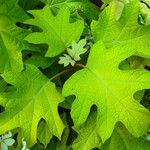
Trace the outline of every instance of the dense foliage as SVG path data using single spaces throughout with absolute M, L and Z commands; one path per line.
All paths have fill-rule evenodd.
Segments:
M 150 0 L 144 0 L 76 0 L 0 0 L 0 104 L 0 150 L 68 150 L 89 150 L 93 149 L 108 150 L 150 150 L 150 73 Z

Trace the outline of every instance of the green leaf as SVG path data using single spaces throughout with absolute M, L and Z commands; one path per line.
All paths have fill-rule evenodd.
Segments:
M 10 0 L 4 1 L 6 0 L 1 0 L 0 3 L 0 58 L 1 56 L 0 63 L 0 70 L 1 74 L 2 72 L 10 70 L 15 71 L 20 71 L 23 69 L 23 65 L 22 60 L 21 50 L 23 47 L 23 42 L 22 40 L 27 33 L 22 29 L 18 28 L 15 24 L 28 18 L 28 17 L 25 13 L 18 5 L 18 0 Z
M 149 7 L 150 5 L 150 1 L 148 0 L 143 0 L 143 2 L 145 2 Z
M 147 7 L 148 3 L 147 5 L 144 3 L 140 3 L 140 13 L 145 25 L 150 25 L 150 8 Z
M 47 144 L 49 143 L 51 138 L 52 138 L 52 135 L 50 131 L 49 130 L 47 123 L 43 120 L 41 120 L 40 124 L 39 122 L 38 131 L 38 140 L 41 141 L 39 142 L 43 144 L 46 149 Z
M 41 54 L 36 52 L 32 52 L 32 56 L 31 57 L 26 59 L 24 62 L 26 64 L 31 64 L 36 66 L 37 67 L 42 67 L 40 68 L 45 69 L 52 65 L 56 60 L 56 58 L 51 58 L 42 56 Z
M 15 22 L 25 21 L 23 20 L 28 19 L 28 17 L 26 13 L 24 11 L 18 4 L 18 0 L 6 0 L 8 1 L 4 0 L 1 0 L 0 3 L 0 14 L 1 18 L 4 18 L 4 16 L 6 20 L 10 22 L 17 23 Z M 0 24 L 3 23 L 2 21 Z
M 76 98 L 72 105 L 71 114 L 75 126 L 79 126 L 85 122 L 89 113 L 90 109 L 92 105 L 97 105 L 98 109 L 96 124 L 96 129 L 103 142 L 108 139 L 111 135 L 115 125 L 119 121 L 121 121 L 133 135 L 137 137 L 143 134 L 150 122 L 150 114 L 148 110 L 147 110 L 135 100 L 133 98 L 133 94 L 137 91 L 144 89 L 149 89 L 150 87 L 149 80 L 150 76 L 150 72 L 142 69 L 134 70 L 120 70 L 118 67 L 120 63 L 127 58 L 135 53 L 136 51 L 129 47 L 125 52 L 123 47 L 113 47 L 112 49 L 106 50 L 103 43 L 99 40 L 92 48 L 88 60 L 86 67 L 84 69 L 73 74 L 71 78 L 67 80 L 63 88 L 63 96 L 75 95 Z
M 63 102 L 58 105 L 61 107 L 67 109 L 71 109 L 72 103 L 74 101 L 75 97 L 73 96 L 69 96 L 68 98 L 67 96 Z
M 68 48 L 67 51 L 69 55 L 70 57 L 71 55 L 71 59 L 72 57 L 75 61 L 79 61 L 81 59 L 80 56 L 80 55 L 85 53 L 85 52 L 88 50 L 83 47 L 86 45 L 86 39 L 82 39 L 84 40 L 80 40 L 77 44 L 74 40 L 72 43 L 72 48 L 70 48 L 72 49 Z
M 150 48 L 149 50 L 150 41 L 150 26 L 145 26 L 141 25 L 138 23 L 138 19 L 140 8 L 139 2 L 135 0 L 132 1 L 132 2 L 125 4 L 122 14 L 119 20 L 116 20 L 115 11 L 116 11 L 115 7 L 116 7 L 114 2 L 110 3 L 110 5 L 106 8 L 104 10 L 100 15 L 98 21 L 93 21 L 93 22 L 91 26 L 95 42 L 101 40 L 102 40 L 107 48 L 114 46 L 119 44 L 126 45 L 125 48 L 128 46 L 132 46 L 135 50 L 136 48 L 139 55 L 142 54 L 140 53 L 147 55 L 147 57 L 149 57 Z
M 59 138 L 60 138 L 63 130 L 64 126 L 59 116 L 58 111 L 58 105 L 63 99 L 62 97 L 57 91 L 54 84 L 47 79 L 37 68 L 31 65 L 28 65 L 24 71 L 19 73 L 13 72 L 8 72 L 3 75 L 3 77 L 7 83 L 12 84 L 16 89 L 15 91 L 11 91 L 6 93 L 1 93 L 0 98 L 0 104 L 1 104 L 5 107 L 5 111 L 4 112 L 0 114 L 0 134 L 5 132 L 5 131 L 13 129 L 19 127 L 23 130 L 23 137 L 24 135 L 26 142 L 27 140 L 27 146 L 30 147 L 36 143 L 37 139 L 37 127 L 39 122 L 42 118 L 46 121 L 48 126 L 51 133 Z
M 146 66 L 150 66 L 150 59 L 148 59 L 140 57 L 134 56 L 132 56 L 128 58 L 128 62 L 129 62 L 132 69 L 136 69 L 143 68 Z
M 12 134 L 9 130 L 9 132 L 2 135 L 2 139 L 4 140 L 8 138 L 11 138 L 12 136 Z
M 82 20 L 79 20 L 73 23 L 70 23 L 69 21 L 69 17 L 70 13 L 68 9 L 64 8 L 62 8 L 59 12 L 57 16 L 54 16 L 51 11 L 50 11 L 48 6 L 46 6 L 41 10 L 34 10 L 30 11 L 34 16 L 36 18 L 28 20 L 25 23 L 31 24 L 39 27 L 44 31 L 40 32 L 36 32 L 32 33 L 25 38 L 28 42 L 36 44 L 48 44 L 48 50 L 46 54 L 46 56 L 51 57 L 57 56 L 65 50 L 71 45 L 72 41 L 78 41 L 82 33 L 84 26 L 84 24 Z
M 128 132 L 126 128 L 121 124 L 117 124 L 117 125 L 110 139 L 104 144 L 102 149 L 100 150 L 149 150 L 150 144 L 147 140 L 146 142 L 143 138 L 138 138 L 138 139 L 136 138 Z
M 83 13 L 83 16 L 84 14 L 87 18 L 92 19 L 97 19 L 99 14 L 99 8 L 97 6 L 90 2 L 90 0 L 52 0 L 54 1 L 50 0 L 40 0 L 49 6 L 52 11 L 56 13 L 58 10 L 59 9 L 63 7 L 68 7 L 71 12 L 78 12 L 79 14 Z
M 5 91 L 7 83 L 4 81 L 2 77 L 0 77 L 0 92 L 1 92 Z
M 21 49 L 19 43 L 17 43 L 17 41 L 9 34 L 2 32 L 0 32 L 0 58 L 1 56 L 0 63 L 0 72 L 3 73 L 5 71 L 11 71 L 9 70 L 16 71 L 21 71 L 23 69 L 23 65 L 22 58 Z
M 64 130 L 63 134 L 62 135 L 61 142 L 60 140 L 57 144 L 56 150 L 67 150 L 67 144 L 66 146 L 69 134 L 69 126 L 67 126 Z
M 77 44 L 74 40 L 72 43 L 72 47 L 67 49 L 68 55 L 66 54 L 65 53 L 63 57 L 60 57 L 59 65 L 60 64 L 64 64 L 64 67 L 68 66 L 70 63 L 73 67 L 75 64 L 75 63 L 81 59 L 80 56 L 80 55 L 84 54 L 87 50 L 87 49 L 83 47 L 86 45 L 86 39 L 82 39 L 84 40 L 80 40 Z
M 5 144 L 9 145 L 7 146 L 12 146 L 15 142 L 15 140 L 11 138 L 4 140 Z
M 97 113 L 94 109 L 90 114 L 86 122 L 82 125 L 76 130 L 78 133 L 78 138 L 74 141 L 73 146 L 72 146 L 74 150 L 90 150 L 97 147 L 99 148 L 101 146 L 100 141 L 101 143 L 101 140 L 97 133 L 96 128 L 96 117 Z
M 74 66 L 76 62 L 74 62 L 76 61 L 72 59 L 69 55 L 65 54 L 64 55 L 64 56 L 58 58 L 60 59 L 58 63 L 60 64 L 64 64 L 64 67 L 68 66 L 70 63 L 73 67 Z
M 4 143 L 1 144 L 1 149 L 4 150 L 8 150 L 8 146 Z

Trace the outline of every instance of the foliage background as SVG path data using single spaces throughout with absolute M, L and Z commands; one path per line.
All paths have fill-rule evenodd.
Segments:
M 149 70 L 150 63 L 149 59 L 150 55 L 150 9 L 150 4 L 148 0 L 102 0 L 33 0 L 0 0 L 0 71 L 1 75 L 0 80 L 0 131 L 1 137 L 5 135 L 7 131 L 11 131 L 13 135 L 9 138 L 16 140 L 12 146 L 6 139 L 1 139 L 1 149 L 5 144 L 5 149 L 16 150 L 26 150 L 29 148 L 32 150 L 72 150 L 89 150 L 93 149 L 108 150 L 149 150 L 150 144 L 150 137 L 149 133 L 150 117 L 149 111 L 150 107 L 150 75 Z M 77 63 L 73 66 L 69 65 L 66 67 L 58 63 L 63 53 L 69 56 L 67 49 L 73 50 L 72 41 L 78 42 L 86 38 L 85 53 L 83 54 L 83 47 L 79 44 L 79 54 L 75 53 L 79 60 L 72 59 Z M 96 76 L 110 79 L 109 86 L 112 92 L 105 95 L 102 91 L 104 90 L 104 86 L 99 85 L 98 81 L 92 76 Z M 69 64 L 71 60 L 65 59 L 63 62 Z M 103 101 L 108 98 L 110 103 Z M 86 96 L 86 103 L 83 102 Z M 118 74 L 118 69 L 122 72 Z M 124 76 L 123 72 L 128 72 Z M 113 67 L 117 64 L 118 68 Z M 93 75 L 88 72 L 92 71 Z M 119 82 L 121 79 L 124 83 Z M 22 141 L 24 138 L 25 144 Z M 116 97 L 118 98 L 116 103 Z

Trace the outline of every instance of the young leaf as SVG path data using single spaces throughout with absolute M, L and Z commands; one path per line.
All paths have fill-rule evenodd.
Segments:
M 12 146 L 15 142 L 15 140 L 11 138 L 7 139 L 4 141 L 6 145 L 7 144 L 8 146 Z
M 150 51 L 149 47 L 150 43 L 150 25 L 146 26 L 141 25 L 138 23 L 138 19 L 140 8 L 139 2 L 137 0 L 133 0 L 132 2 L 125 4 L 122 14 L 119 20 L 116 20 L 115 11 L 116 10 L 115 7 L 116 7 L 114 2 L 110 3 L 110 5 L 106 8 L 104 10 L 100 15 L 98 21 L 93 21 L 92 26 L 91 24 L 92 31 L 94 38 L 95 42 L 101 40 L 102 40 L 107 48 L 111 47 L 115 45 L 120 44 L 128 46 L 132 46 L 137 50 L 138 54 L 142 54 L 141 53 L 149 56 Z
M 72 57 L 75 61 L 79 61 L 81 59 L 80 56 L 80 55 L 85 53 L 85 52 L 88 50 L 83 47 L 86 45 L 86 40 L 84 39 L 82 40 L 81 40 L 77 43 L 73 41 L 72 44 L 72 48 L 71 49 L 69 48 L 68 47 L 67 51 L 69 55 L 70 57 L 71 55 L 71 59 Z
M 64 64 L 64 67 L 68 66 L 70 63 L 73 67 L 74 66 L 76 62 L 68 55 L 66 54 L 65 53 L 63 57 L 59 57 L 59 59 L 60 59 L 58 63 L 60 64 Z
M 8 146 L 4 143 L 1 144 L 1 149 L 4 150 L 8 150 Z
M 73 23 L 70 23 L 69 20 L 70 13 L 68 9 L 66 8 L 62 8 L 59 12 L 57 16 L 54 16 L 47 5 L 41 10 L 33 10 L 29 12 L 34 15 L 35 18 L 33 19 L 27 20 L 25 23 L 31 24 L 39 27 L 43 30 L 42 32 L 38 32 L 32 33 L 25 38 L 28 42 L 36 44 L 48 44 L 48 50 L 46 54 L 46 56 L 53 57 L 61 53 L 65 50 L 71 45 L 72 41 L 78 41 L 82 33 L 84 26 L 84 24 L 82 20 L 79 20 Z
M 128 57 L 134 54 L 135 50 L 128 48 L 125 52 L 123 47 L 112 47 L 114 49 L 106 50 L 103 43 L 99 40 L 93 47 L 89 56 L 87 65 L 84 69 L 73 74 L 71 78 L 67 80 L 63 88 L 63 96 L 75 95 L 76 98 L 72 105 L 71 115 L 73 119 L 75 126 L 79 126 L 85 122 L 89 113 L 91 106 L 95 104 L 98 108 L 97 118 L 96 123 L 96 129 L 98 134 L 102 138 L 103 142 L 109 138 L 113 130 L 116 123 L 120 121 L 124 124 L 131 133 L 137 137 L 143 134 L 150 122 L 150 114 L 148 110 L 147 110 L 135 100 L 133 98 L 133 94 L 137 91 L 150 88 L 150 72 L 142 69 L 134 70 L 120 70 L 118 67 L 120 63 Z
M 78 62 L 81 58 L 80 59 L 80 55 L 85 53 L 87 50 L 87 49 L 83 47 L 86 45 L 86 40 L 84 39 L 82 40 L 80 40 L 77 44 L 74 40 L 72 43 L 72 45 L 71 49 L 69 48 L 68 47 L 67 51 L 69 55 L 65 54 L 63 55 L 65 56 L 61 57 L 60 58 L 59 64 L 64 64 L 64 67 L 69 65 L 70 63 L 73 67 L 75 64 L 77 60 Z
M 22 140 L 22 144 L 23 146 L 21 150 L 30 150 L 27 148 L 27 144 L 25 140 L 24 141 L 24 137 Z
M 9 149 L 8 148 L 8 146 L 12 146 L 15 142 L 16 141 L 12 138 L 12 134 L 9 130 L 9 132 L 4 134 L 1 136 L 0 137 L 0 149 L 5 150 Z
M 27 146 L 30 147 L 36 143 L 37 139 L 37 127 L 39 122 L 42 118 L 46 121 L 50 131 L 52 134 L 60 138 L 63 130 L 64 126 L 59 116 L 58 111 L 58 105 L 63 99 L 62 97 L 57 91 L 54 84 L 47 79 L 37 68 L 31 65 L 27 65 L 25 70 L 24 71 L 19 73 L 13 72 L 8 72 L 3 75 L 3 77 L 7 83 L 14 85 L 16 89 L 16 91 L 12 91 L 5 93 L 1 93 L 0 98 L 0 104 L 1 104 L 5 107 L 5 111 L 4 112 L 0 114 L 0 134 L 5 132 L 5 131 L 13 129 L 19 127 L 21 127 L 23 131 L 25 139 L 27 142 Z

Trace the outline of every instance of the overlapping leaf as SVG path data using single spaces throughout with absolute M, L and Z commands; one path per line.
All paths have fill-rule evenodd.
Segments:
M 97 133 L 96 128 L 96 111 L 94 110 L 92 110 L 86 122 L 82 125 L 76 130 L 78 133 L 78 138 L 74 141 L 73 146 L 72 146 L 74 150 L 90 150 L 97 147 L 98 149 L 101 145 L 101 140 Z
M 97 22 L 93 21 L 92 26 L 91 24 L 92 31 L 95 41 L 102 40 L 107 48 L 120 44 L 124 45 L 133 46 L 133 48 L 138 50 L 138 54 L 141 53 L 147 55 L 147 57 L 149 57 L 150 49 L 149 50 L 150 40 L 150 28 L 149 24 L 148 26 L 141 25 L 138 23 L 138 19 L 140 8 L 139 2 L 137 0 L 133 0 L 132 2 L 125 4 L 122 14 L 119 20 L 116 20 L 115 11 L 116 13 L 116 6 L 114 2 L 110 3 L 110 5 L 106 8 L 104 10 L 100 15 L 99 17 L 100 17 L 98 21 Z
M 117 125 L 113 133 L 111 138 L 102 146 L 101 150 L 132 150 L 130 149 L 135 150 L 149 150 L 150 145 L 149 141 L 147 141 L 143 138 L 136 138 L 128 132 L 124 126 L 120 124 L 117 124 Z
M 36 143 L 37 139 L 37 127 L 39 122 L 42 118 L 46 120 L 48 126 L 51 133 L 52 134 L 60 138 L 63 130 L 64 126 L 59 116 L 58 111 L 58 105 L 63 99 L 59 93 L 57 91 L 54 84 L 47 79 L 36 67 L 30 65 L 25 68 L 27 69 L 22 72 L 18 73 L 12 72 L 5 73 L 3 76 L 6 82 L 12 84 L 16 89 L 17 90 L 5 93 L 1 93 L 0 96 L 0 104 L 1 104 L 5 107 L 5 111 L 4 112 L 0 114 L 0 134 L 5 132 L 6 131 L 19 127 L 23 130 L 23 134 L 28 144 L 28 146 L 31 146 Z
M 73 74 L 71 78 L 67 80 L 64 86 L 63 91 L 63 96 L 74 95 L 77 97 L 73 103 L 71 113 L 75 126 L 78 126 L 84 123 L 89 113 L 90 109 L 92 105 L 96 105 L 98 108 L 98 114 L 96 122 L 97 133 L 99 134 L 103 141 L 109 138 L 114 128 L 115 124 L 119 121 L 121 121 L 133 135 L 138 136 L 142 135 L 145 131 L 147 127 L 150 122 L 150 113 L 144 107 L 134 100 L 133 95 L 136 91 L 150 88 L 150 72 L 141 69 L 135 70 L 120 70 L 118 67 L 121 61 L 134 54 L 136 51 L 129 47 L 126 47 L 126 51 L 124 51 L 124 47 L 114 47 L 108 51 L 105 48 L 102 42 L 98 41 L 93 47 L 89 56 L 88 63 L 84 69 Z
M 0 3 L 0 72 L 7 71 L 7 70 L 20 71 L 23 69 L 23 65 L 22 60 L 21 50 L 23 46 L 23 42 L 22 40 L 26 34 L 27 33 L 23 30 L 16 27 L 16 22 L 19 22 L 24 20 L 28 18 L 24 11 L 18 6 L 18 0 L 10 0 L 4 1 L 6 0 L 1 0 Z
M 38 139 L 40 142 L 41 143 L 44 145 L 45 148 L 47 145 L 50 141 L 50 140 L 52 137 L 53 136 L 50 131 L 47 124 L 44 120 L 41 120 L 39 124 L 37 134 L 38 132 Z
M 71 45 L 72 41 L 78 41 L 82 33 L 84 26 L 84 24 L 82 20 L 79 20 L 73 23 L 70 23 L 69 20 L 70 13 L 68 9 L 66 8 L 62 8 L 59 12 L 57 16 L 54 16 L 47 5 L 41 10 L 36 10 L 30 11 L 34 16 L 36 18 L 28 20 L 27 19 L 26 23 L 34 25 L 39 27 L 43 30 L 42 32 L 38 32 L 32 33 L 25 38 L 27 40 L 31 43 L 38 44 L 48 44 L 48 50 L 46 54 L 46 56 L 53 57 L 61 53 L 65 50 Z
M 64 7 L 64 6 L 69 8 L 71 12 L 78 12 L 80 15 L 80 13 L 84 14 L 84 16 L 90 19 L 96 19 L 98 17 L 99 11 L 98 7 L 90 2 L 89 0 L 52 0 L 54 1 L 48 0 L 40 0 L 43 2 L 47 4 L 48 4 L 48 5 L 52 11 L 56 13 L 57 10 L 63 7 Z

